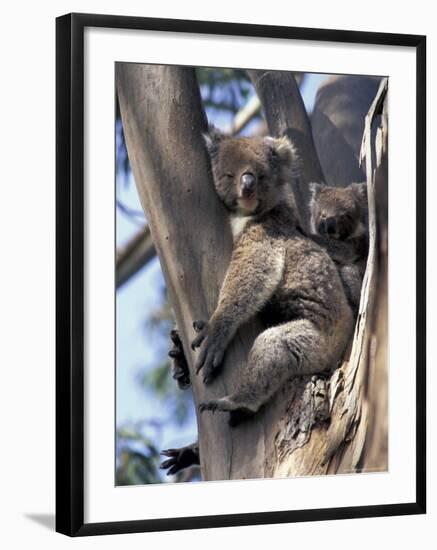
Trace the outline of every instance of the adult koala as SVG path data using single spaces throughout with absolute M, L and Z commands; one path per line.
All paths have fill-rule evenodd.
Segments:
M 295 211 L 289 200 L 287 190 L 298 164 L 294 148 L 287 138 L 262 138 L 228 137 L 211 128 L 205 139 L 210 158 L 216 192 L 228 210 L 234 238 L 234 247 L 231 259 L 220 293 L 217 307 L 208 323 L 195 321 L 194 328 L 199 332 L 192 344 L 192 348 L 201 348 L 195 365 L 196 373 L 202 371 L 205 384 L 211 383 L 221 363 L 227 347 L 240 325 L 259 313 L 267 328 L 256 338 L 241 376 L 242 384 L 230 395 L 204 402 L 199 405 L 200 411 L 210 410 L 230 411 L 232 426 L 245 416 L 254 414 L 270 399 L 286 380 L 296 376 L 321 372 L 338 364 L 353 331 L 353 315 L 335 264 L 324 249 L 300 231 Z

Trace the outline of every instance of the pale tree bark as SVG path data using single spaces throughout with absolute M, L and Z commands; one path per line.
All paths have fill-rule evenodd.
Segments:
M 192 319 L 209 319 L 217 303 L 218 292 L 230 258 L 232 243 L 225 212 L 214 191 L 201 133 L 207 128 L 194 71 L 190 68 L 118 64 L 116 74 L 121 113 L 130 161 L 141 201 L 164 273 L 189 364 L 196 407 L 201 400 L 229 394 L 240 382 L 240 371 L 254 338 L 261 328 L 256 319 L 238 332 L 226 355 L 223 370 L 215 382 L 207 389 L 192 371 L 194 356 L 188 343 L 193 339 Z M 367 346 L 375 286 L 374 279 L 375 262 L 369 261 L 372 267 L 367 275 L 358 325 L 350 360 L 334 373 L 332 380 L 318 376 L 290 381 L 261 412 L 251 420 L 235 428 L 228 427 L 226 416 L 205 414 L 198 418 L 202 477 L 206 480 L 293 476 L 332 471 L 357 471 L 364 462 L 362 458 L 367 433 L 363 410 L 374 409 L 366 383 L 367 364 L 361 351 Z M 279 114 L 278 134 L 288 130 L 291 112 L 302 118 L 304 138 L 307 138 L 302 103 L 295 104 L 297 96 L 294 92 L 278 103 L 284 107 Z M 310 141 L 303 159 L 316 153 Z M 317 174 L 319 164 L 314 160 L 313 169 Z M 260 96 L 264 109 L 267 97 Z M 259 78 L 255 82 L 259 91 Z M 350 404 L 351 412 L 345 410 Z

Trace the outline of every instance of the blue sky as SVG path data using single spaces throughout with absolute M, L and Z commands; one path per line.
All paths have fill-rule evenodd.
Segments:
M 116 376 L 116 418 L 117 426 L 130 422 L 165 418 L 168 414 L 160 400 L 143 390 L 136 379 L 141 370 L 153 368 L 165 358 L 167 347 L 165 343 L 156 341 L 156 337 L 146 332 L 145 323 L 147 316 L 161 304 L 164 282 L 158 259 L 156 258 L 118 290 L 116 295 L 117 305 L 116 331 L 117 335 Z M 186 425 L 182 427 L 167 423 L 156 441 L 160 448 L 179 447 L 194 441 L 198 435 L 193 410 Z M 133 220 L 117 210 L 116 225 L 116 241 L 118 246 L 126 242 L 139 229 L 140 217 Z M 305 79 L 302 89 L 303 98 L 308 111 L 312 111 L 317 90 L 321 83 L 326 79 L 328 75 L 311 74 Z M 127 206 L 136 210 L 141 210 L 134 182 L 131 175 L 127 186 L 117 181 L 118 197 Z M 226 120 L 211 120 L 216 126 L 226 128 Z M 150 433 L 154 440 L 157 434 Z

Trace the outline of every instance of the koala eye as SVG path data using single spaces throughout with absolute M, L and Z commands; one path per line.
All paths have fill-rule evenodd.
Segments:
M 234 177 L 233 174 L 229 173 L 227 173 L 223 176 L 229 179 L 232 179 Z
M 261 173 L 259 174 L 258 175 L 258 180 L 261 181 L 264 179 L 265 179 L 265 174 Z

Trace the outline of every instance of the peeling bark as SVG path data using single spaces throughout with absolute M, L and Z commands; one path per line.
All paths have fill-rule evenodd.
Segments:
M 384 80 L 366 117 L 364 139 L 369 202 L 369 254 L 366 272 L 363 283 L 360 308 L 351 348 L 340 368 L 335 370 L 329 382 L 317 376 L 290 383 L 287 392 L 290 398 L 286 416 L 278 426 L 275 439 L 277 463 L 273 470 L 273 476 L 306 475 L 326 473 L 343 473 L 387 469 L 387 229 L 387 123 L 386 108 L 387 80 Z M 282 127 L 274 119 L 281 115 L 277 112 L 266 110 L 269 128 Z M 384 105 L 385 109 L 380 128 L 376 132 L 376 146 L 374 122 Z M 326 389 L 319 394 L 319 400 L 310 398 L 318 386 Z M 378 181 L 378 201 L 374 200 Z M 376 171 L 373 165 L 375 155 L 377 160 Z

